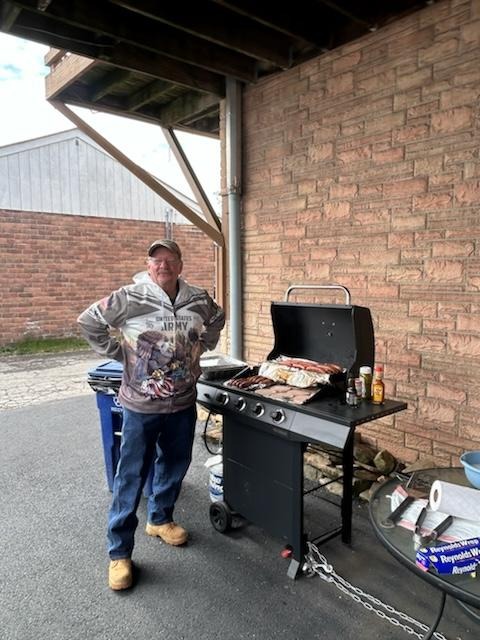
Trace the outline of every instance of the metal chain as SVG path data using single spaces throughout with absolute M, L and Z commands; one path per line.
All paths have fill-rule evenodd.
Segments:
M 317 574 L 323 580 L 327 582 L 332 583 L 343 593 L 358 603 L 362 605 L 365 609 L 374 613 L 380 618 L 389 622 L 393 625 L 403 629 L 407 634 L 415 636 L 421 640 L 425 636 L 412 627 L 416 627 L 425 633 L 428 631 L 428 626 L 424 624 L 378 599 L 370 594 L 353 585 L 336 573 L 332 565 L 328 563 L 326 557 L 322 555 L 317 547 L 312 542 L 307 542 L 308 551 L 305 557 L 306 561 L 303 567 L 303 571 L 308 577 L 312 577 Z M 448 640 L 445 636 L 438 632 L 434 632 L 433 637 L 439 640 Z M 400 622 L 399 617 L 404 623 Z M 385 611 L 381 611 L 382 607 Z

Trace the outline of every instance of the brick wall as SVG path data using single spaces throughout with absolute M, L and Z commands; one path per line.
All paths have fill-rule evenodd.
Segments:
M 132 281 L 132 275 L 145 268 L 145 257 L 148 245 L 155 239 L 165 237 L 165 224 L 159 223 L 65 215 L 0 210 L 0 345 L 12 343 L 27 335 L 42 336 L 77 335 L 76 317 L 88 305 L 113 290 Z M 213 295 L 215 282 L 214 261 L 214 245 L 203 233 L 194 227 L 185 225 L 174 225 L 172 235 L 181 247 L 184 259 L 183 276 L 192 283 L 204 287 Z
M 385 363 L 387 395 L 408 401 L 409 410 L 366 426 L 361 432 L 378 447 L 386 447 L 406 462 L 430 454 L 442 465 L 458 464 L 458 455 L 466 449 L 480 448 L 479 410 L 480 354 L 480 159 L 480 1 L 442 1 L 281 75 L 266 78 L 244 92 L 244 177 L 243 224 L 246 357 L 251 361 L 262 360 L 272 344 L 269 301 L 282 299 L 288 284 L 340 282 L 351 290 L 353 303 L 371 307 L 376 333 L 377 361 Z

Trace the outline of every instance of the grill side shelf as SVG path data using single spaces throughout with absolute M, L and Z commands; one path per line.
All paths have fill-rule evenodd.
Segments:
M 384 404 L 380 405 L 374 405 L 367 402 L 363 402 L 356 407 L 350 407 L 338 399 L 327 398 L 313 402 L 309 405 L 301 406 L 295 406 L 296 411 L 319 417 L 349 426 L 354 426 L 375 420 L 406 409 L 408 403 L 391 400 L 385 400 Z
M 351 427 L 381 418 L 406 409 L 408 403 L 391 400 L 386 400 L 381 406 L 363 402 L 357 407 L 351 407 L 345 404 L 341 399 L 328 397 L 302 405 L 275 400 L 267 399 L 251 391 L 233 389 L 224 385 L 222 381 L 208 381 L 200 380 L 197 386 L 199 393 L 199 402 L 215 407 L 218 413 L 222 413 L 222 408 L 232 410 L 232 403 L 240 396 L 252 402 L 257 402 L 269 404 L 284 408 L 284 409 L 313 417 L 317 417 L 329 421 Z M 216 400 L 218 394 L 223 392 L 229 395 L 229 402 L 224 406 Z

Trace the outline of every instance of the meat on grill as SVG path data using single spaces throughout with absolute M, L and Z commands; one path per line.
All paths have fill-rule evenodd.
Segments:
M 306 388 L 318 385 L 327 385 L 331 384 L 330 377 L 343 371 L 339 365 L 327 363 L 318 363 L 313 361 L 300 358 L 293 358 L 284 356 L 280 356 L 273 360 L 268 360 L 262 363 L 258 373 L 277 382 L 301 388 Z
M 275 361 L 285 366 L 286 366 L 321 374 L 324 373 L 330 374 L 341 373 L 342 369 L 339 365 L 331 363 L 318 363 L 310 360 L 299 358 L 291 358 L 284 356 L 279 356 Z
M 229 386 L 237 388 L 246 390 L 259 389 L 265 388 L 271 386 L 275 384 L 275 382 L 269 378 L 262 376 L 258 375 L 254 375 L 243 378 L 233 378 L 229 380 L 225 383 Z
M 268 388 L 256 390 L 256 394 L 275 401 L 277 400 L 302 405 L 312 400 L 318 395 L 319 391 L 318 387 L 302 389 L 282 384 L 275 384 Z

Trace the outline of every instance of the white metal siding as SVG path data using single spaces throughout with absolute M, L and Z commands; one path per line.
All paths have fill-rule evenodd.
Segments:
M 83 139 L 81 131 L 70 131 L 40 139 L 0 148 L 0 208 L 18 210 L 131 219 L 169 221 L 182 224 L 187 220 L 119 163 L 90 141 Z

